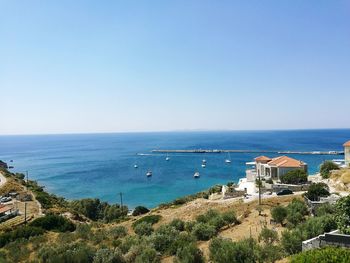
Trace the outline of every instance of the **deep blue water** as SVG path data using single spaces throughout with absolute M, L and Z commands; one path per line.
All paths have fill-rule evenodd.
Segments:
M 224 149 L 292 150 L 301 151 L 317 151 L 342 150 L 342 144 L 350 138 L 350 129 L 344 130 L 306 130 L 284 131 L 243 131 L 221 132 L 181 132 L 145 133 L 58 135 L 4 136 L 0 136 L 0 160 L 8 161 L 13 159 L 14 171 L 22 172 L 28 170 L 31 178 L 39 181 L 49 191 L 70 199 L 89 197 L 97 197 L 105 201 L 115 202 L 119 201 L 119 192 L 123 193 L 124 202 L 130 206 L 142 205 L 153 207 L 160 203 L 172 200 L 178 197 L 200 191 L 218 183 L 225 183 L 229 181 L 236 181 L 240 178 L 245 176 L 245 163 L 251 160 L 259 154 L 231 153 L 232 164 L 228 165 L 224 163 L 227 154 L 170 154 L 170 161 L 165 161 L 165 154 L 150 154 L 151 149 L 191 149 L 195 148 Z M 315 173 L 318 169 L 320 163 L 326 159 L 343 158 L 343 156 L 315 155 L 289 155 L 309 163 L 309 173 Z M 145 174 L 148 169 L 153 170 L 153 178 L 146 178 Z M 202 178 L 196 180 L 192 176 L 197 169 L 200 173 Z M 205 169 L 201 168 L 201 161 L 204 157 L 208 161 Z M 134 169 L 135 162 L 139 165 L 139 169 Z M 149 155 L 137 155 L 137 153 L 144 153 Z

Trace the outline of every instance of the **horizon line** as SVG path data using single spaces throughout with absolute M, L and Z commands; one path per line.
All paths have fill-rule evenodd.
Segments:
M 191 132 L 195 133 L 196 132 L 253 132 L 276 131 L 296 131 L 329 130 L 350 130 L 350 127 L 344 127 L 342 128 L 303 128 L 271 129 L 194 129 L 184 130 L 186 129 L 180 130 L 162 130 L 140 131 L 115 131 L 107 132 L 109 131 L 101 132 L 75 132 L 53 133 L 30 133 L 8 134 L 0 134 L 0 136 L 41 136 L 64 135 L 87 135 L 110 134 L 123 134 L 146 133 L 174 133 Z

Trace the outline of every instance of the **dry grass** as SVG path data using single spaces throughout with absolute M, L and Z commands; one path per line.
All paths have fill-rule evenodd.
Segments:
M 2 195 L 6 194 L 10 192 L 15 192 L 20 193 L 24 191 L 24 187 L 17 182 L 11 178 L 7 178 L 7 182 L 1 187 L 0 191 L 0 195 Z

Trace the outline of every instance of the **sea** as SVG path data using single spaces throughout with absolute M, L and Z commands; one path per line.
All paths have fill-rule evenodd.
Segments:
M 204 190 L 216 184 L 224 184 L 228 182 L 236 182 L 245 175 L 246 164 L 261 154 L 257 153 L 230 153 L 231 165 L 224 162 L 228 157 L 227 153 L 169 153 L 170 160 L 166 161 L 166 154 L 160 153 L 151 153 L 155 149 L 232 149 L 266 151 L 343 151 L 342 144 L 350 139 L 350 129 L 330 129 L 326 130 L 295 130 L 273 131 L 218 131 L 125 133 L 91 134 L 40 135 L 24 135 L 0 136 L 0 159 L 13 166 L 12 172 L 24 172 L 28 171 L 29 179 L 37 180 L 47 191 L 69 199 L 96 198 L 113 203 L 120 203 L 120 193 L 122 193 L 123 203 L 133 208 L 139 204 L 151 208 L 155 207 L 161 203 L 168 202 L 177 198 Z M 286 154 L 290 156 L 308 163 L 309 173 L 313 174 L 317 172 L 321 163 L 329 159 L 344 159 L 343 155 L 308 155 Z M 196 180 L 193 176 L 197 170 L 200 174 L 200 178 Z M 153 172 L 153 177 L 145 177 L 148 170 Z M 206 168 L 200 167 L 204 158 L 207 162 Z M 273 158 L 279 154 L 263 154 Z M 133 168 L 136 163 L 139 168 Z

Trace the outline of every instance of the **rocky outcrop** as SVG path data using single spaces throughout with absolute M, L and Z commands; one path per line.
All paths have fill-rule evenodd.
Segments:
M 8 167 L 7 163 L 4 162 L 0 160 L 0 168 L 8 169 Z

